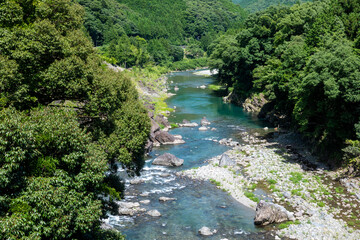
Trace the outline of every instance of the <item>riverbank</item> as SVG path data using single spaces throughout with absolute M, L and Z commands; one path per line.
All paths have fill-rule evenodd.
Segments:
M 360 227 L 359 217 L 360 194 L 356 192 L 349 192 L 334 180 L 338 173 L 330 171 L 323 165 L 319 164 L 303 146 L 299 143 L 297 138 L 288 132 L 269 140 L 256 140 L 256 137 L 243 132 L 242 137 L 245 143 L 230 150 L 225 153 L 237 164 L 233 167 L 227 166 L 220 167 L 219 162 L 221 156 L 215 157 L 207 161 L 208 164 L 199 168 L 185 171 L 182 175 L 201 180 L 209 180 L 220 188 L 226 191 L 238 201 L 247 206 L 254 209 L 259 199 L 264 198 L 283 206 L 293 213 L 297 220 L 292 224 L 288 223 L 280 224 L 277 233 L 279 237 L 288 237 L 298 239 L 360 239 L 360 231 L 355 229 Z M 266 190 L 267 194 L 259 194 L 259 189 Z

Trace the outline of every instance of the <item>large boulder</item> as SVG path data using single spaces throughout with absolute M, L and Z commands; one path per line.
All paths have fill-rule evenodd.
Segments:
M 175 137 L 167 132 L 163 131 L 159 131 L 155 133 L 155 139 L 161 144 L 171 143 L 175 141 Z
M 224 166 L 235 166 L 236 164 L 237 163 L 226 154 L 223 154 L 220 159 L 219 162 L 219 166 L 223 167 Z
M 258 204 L 256 208 L 256 215 L 254 219 L 255 226 L 256 225 L 260 225 L 264 226 L 273 223 L 278 223 L 286 221 L 294 221 L 295 219 L 292 213 L 288 212 L 285 208 L 279 205 L 261 200 Z
M 169 166 L 179 166 L 183 165 L 184 160 L 182 159 L 180 159 L 173 155 L 169 153 L 166 153 L 158 157 L 154 160 L 152 164 L 154 165 Z

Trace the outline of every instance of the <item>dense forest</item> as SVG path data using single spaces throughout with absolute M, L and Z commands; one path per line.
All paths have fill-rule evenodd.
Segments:
M 311 1 L 313 0 L 231 0 L 235 3 L 238 4 L 243 8 L 251 12 L 254 12 L 263 10 L 271 6 L 286 5 L 293 5 L 298 3 Z
M 360 166 L 360 35 L 360 0 L 324 0 L 311 3 L 297 4 L 291 7 L 281 6 L 271 7 L 263 11 L 252 14 L 247 19 L 244 27 L 235 34 L 224 34 L 212 45 L 211 67 L 219 69 L 219 77 L 224 85 L 234 88 L 232 95 L 241 101 L 250 96 L 255 97 L 262 93 L 270 102 L 264 106 L 263 111 L 275 113 L 279 121 L 284 120 L 309 139 L 315 147 L 316 152 L 321 154 L 330 163 L 338 162 L 343 157 L 346 163 L 356 164 Z
M 219 32 L 224 32 L 231 28 L 239 27 L 244 20 L 247 14 L 240 6 L 234 4 L 229 0 L 171 0 L 167 1 L 155 0 L 77 0 L 86 9 L 85 26 L 96 46 L 101 46 L 101 50 L 106 57 L 114 59 L 113 63 L 126 67 L 141 66 L 148 64 L 159 64 L 164 65 L 184 59 L 182 58 L 192 59 L 204 57 L 209 45 Z
M 115 160 L 127 169 L 129 174 L 137 174 L 143 164 L 144 146 L 148 136 L 150 125 L 146 111 L 138 99 L 136 90 L 129 79 L 123 75 L 112 72 L 105 67 L 83 29 L 84 8 L 70 0 L 26 0 L 22 1 L 2 1 L 0 7 L 0 150 L 0 239 L 90 239 L 123 238 L 117 233 L 100 230 L 100 219 L 107 210 L 113 210 L 115 199 L 120 199 L 123 187 L 118 177 L 114 174 L 116 170 Z

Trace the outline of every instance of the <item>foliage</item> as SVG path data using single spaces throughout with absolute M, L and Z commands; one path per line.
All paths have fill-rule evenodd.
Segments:
M 110 208 L 114 205 L 112 201 L 120 198 L 123 190 L 122 183 L 115 177 L 117 162 L 124 166 L 130 174 L 138 174 L 144 164 L 143 153 L 150 126 L 146 111 L 139 101 L 137 92 L 130 79 L 123 74 L 113 72 L 103 65 L 89 38 L 84 33 L 82 24 L 83 8 L 70 0 L 34 0 L 20 1 L 14 0 L 0 3 L 0 110 L 0 235 L 1 239 L 74 239 L 122 239 L 121 234 L 99 230 L 100 219 L 105 212 L 105 207 Z M 136 38 L 134 44 L 140 49 L 143 42 L 141 38 Z M 141 56 L 133 61 L 142 61 Z M 103 196 L 110 196 L 109 200 Z
M 327 0 L 310 3 L 297 4 L 291 7 L 277 6 L 250 15 L 245 22 L 245 27 L 237 32 L 232 32 L 224 35 L 217 39 L 211 47 L 212 53 L 209 61 L 212 68 L 218 68 L 220 81 L 229 87 L 234 87 L 233 93 L 244 99 L 254 92 L 262 92 L 271 103 L 270 107 L 281 115 L 290 117 L 292 126 L 298 130 L 312 142 L 317 151 L 331 161 L 339 158 L 340 151 L 345 145 L 347 139 L 359 139 L 357 124 L 359 123 L 360 113 L 359 105 L 360 101 L 360 64 L 358 40 L 359 36 L 359 0 L 348 1 L 342 0 Z
M 302 2 L 312 1 L 310 0 L 264 0 L 231 0 L 235 3 L 238 4 L 245 9 L 251 11 L 249 12 L 254 12 L 264 10 L 271 6 L 282 5 L 291 5 L 298 4 Z
M 184 45 L 186 46 L 185 53 L 187 58 L 196 58 L 203 57 L 210 44 L 219 32 L 224 32 L 231 28 L 238 27 L 244 20 L 246 13 L 242 8 L 234 4 L 229 0 L 170 0 L 166 1 L 156 0 L 90 0 L 77 0 L 85 8 L 85 26 L 96 46 L 100 46 L 101 52 L 107 57 L 116 59 L 116 64 L 126 67 L 138 66 L 143 67 L 150 64 L 156 64 L 167 65 L 173 62 L 181 61 L 184 57 Z

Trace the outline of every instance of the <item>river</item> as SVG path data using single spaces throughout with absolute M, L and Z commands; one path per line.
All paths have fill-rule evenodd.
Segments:
M 204 239 L 197 232 L 203 226 L 218 230 L 216 234 L 206 239 L 256 239 L 263 238 L 263 229 L 255 227 L 253 223 L 255 212 L 234 200 L 231 196 L 207 182 L 202 182 L 176 177 L 175 172 L 197 167 L 203 165 L 205 160 L 221 154 L 229 148 L 212 140 L 219 140 L 223 138 L 231 138 L 241 142 L 240 133 L 246 130 L 265 127 L 266 124 L 250 114 L 245 112 L 238 106 L 223 103 L 222 98 L 216 95 L 212 90 L 198 88 L 202 85 L 208 85 L 214 82 L 214 78 L 195 75 L 193 71 L 168 74 L 171 92 L 177 94 L 166 101 L 170 108 L 176 106 L 176 111 L 169 116 L 169 122 L 180 122 L 184 119 L 194 122 L 200 123 L 201 118 L 205 116 L 211 123 L 210 127 L 217 129 L 213 131 L 200 131 L 196 128 L 177 128 L 170 131 L 171 134 L 180 134 L 187 143 L 179 145 L 168 145 L 154 149 L 146 163 L 140 178 L 146 182 L 138 185 L 130 185 L 127 180 L 125 201 L 137 202 L 146 199 L 150 200 L 150 204 L 140 206 L 149 210 L 156 209 L 163 215 L 158 218 L 142 215 L 134 217 L 120 216 L 109 216 L 109 223 L 126 235 L 129 240 L 160 239 Z M 184 159 L 184 166 L 176 168 L 159 167 L 150 164 L 155 157 L 166 152 L 169 152 L 180 158 Z M 158 199 L 162 196 L 176 198 L 176 201 L 161 203 Z M 179 91 L 172 90 L 178 85 Z M 167 173 L 170 175 L 165 177 L 163 173 Z M 144 194 L 149 196 L 143 197 L 139 195 Z

